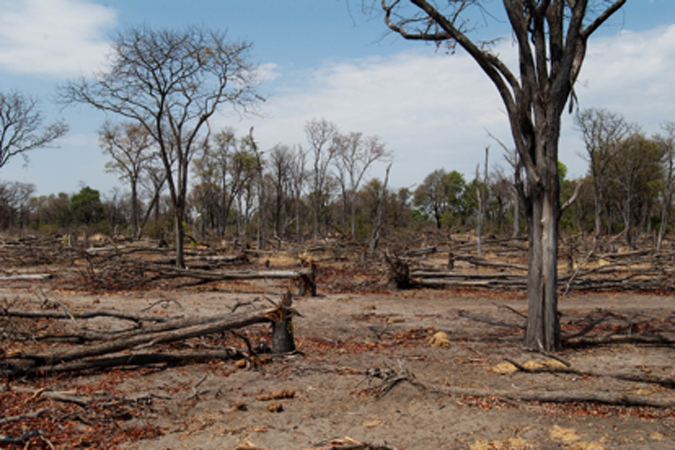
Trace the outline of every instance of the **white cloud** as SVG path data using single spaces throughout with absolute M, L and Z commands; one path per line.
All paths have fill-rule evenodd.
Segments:
M 278 70 L 278 65 L 274 63 L 266 63 L 258 66 L 257 71 L 257 77 L 260 82 L 267 82 L 272 81 L 276 79 L 281 76 Z
M 83 0 L 0 0 L 0 64 L 7 70 L 16 73 L 50 75 L 62 77 L 80 74 L 87 74 L 103 63 L 109 48 L 105 32 L 116 25 L 117 15 L 113 9 L 103 6 L 88 3 Z
M 625 30 L 613 36 L 591 39 L 589 43 L 589 48 L 576 89 L 581 108 L 601 107 L 621 114 L 629 121 L 638 124 L 649 135 L 660 132 L 660 125 L 667 121 L 675 121 L 675 84 L 672 80 L 675 72 L 675 25 L 639 32 Z M 587 171 L 587 164 L 579 155 L 585 153 L 579 134 L 574 128 L 572 117 L 565 113 L 563 135 L 560 147 L 561 157 L 568 166 L 571 177 L 583 176 Z
M 628 31 L 624 31 L 615 36 L 591 40 L 586 62 L 582 70 L 578 92 L 582 106 L 603 106 L 617 111 L 639 123 L 650 124 L 655 121 L 674 120 L 675 84 L 672 77 L 675 72 L 675 24 L 639 33 Z
M 268 148 L 280 142 L 288 145 L 305 144 L 304 125 L 313 118 L 324 118 L 338 125 L 343 132 L 360 131 L 367 135 L 379 135 L 395 153 L 396 161 L 393 167 L 391 181 L 394 186 L 407 186 L 421 182 L 426 175 L 439 167 L 471 174 L 475 171 L 476 164 L 483 161 L 485 145 L 496 145 L 487 134 L 486 129 L 508 141 L 508 125 L 499 96 L 489 80 L 467 55 L 442 56 L 422 46 L 419 51 L 401 53 L 390 59 L 375 57 L 356 60 L 332 61 L 308 73 L 283 74 L 285 87 L 269 98 L 264 108 L 265 119 L 245 120 L 240 132 L 245 132 L 251 121 L 255 123 L 256 135 L 263 147 Z M 382 177 L 383 173 L 372 172 L 374 176 Z M 493 156 L 494 160 L 501 160 L 501 156 Z M 290 77 L 295 77 L 289 86 Z
M 344 131 L 361 131 L 368 135 L 378 135 L 396 152 L 397 160 L 392 170 L 392 185 L 407 186 L 421 182 L 428 173 L 440 167 L 462 172 L 471 180 L 477 164 L 483 161 L 485 146 L 491 145 L 491 163 L 503 163 L 502 150 L 487 134 L 488 130 L 509 145 L 511 140 L 504 108 L 494 86 L 468 56 L 461 54 L 450 56 L 436 54 L 421 46 L 419 51 L 401 53 L 390 59 L 376 57 L 356 60 L 331 61 L 310 72 L 289 73 L 278 67 L 281 76 L 274 82 L 284 86 L 267 100 L 264 119 L 242 119 L 241 132 L 246 132 L 251 123 L 255 124 L 257 137 L 266 149 L 280 142 L 288 145 L 305 144 L 304 126 L 311 118 L 324 118 L 335 123 Z M 675 25 L 642 32 L 623 31 L 615 35 L 591 40 L 587 57 L 576 91 L 582 108 L 605 107 L 624 115 L 627 119 L 641 124 L 647 133 L 659 132 L 659 123 L 675 119 L 675 84 L 671 81 L 675 68 Z M 586 163 L 580 156 L 584 151 L 578 132 L 572 126 L 572 117 L 565 112 L 563 135 L 560 147 L 560 159 L 568 166 L 571 177 L 582 176 L 586 171 Z M 514 68 L 511 41 L 506 38 L 498 49 L 501 57 L 511 61 L 509 65 Z
M 226 111 L 212 127 L 233 126 L 244 136 L 254 124 L 256 137 L 264 150 L 278 143 L 307 145 L 303 127 L 311 118 L 325 118 L 337 124 L 344 132 L 357 131 L 381 137 L 396 154 L 390 182 L 393 187 L 408 186 L 421 182 L 428 173 L 440 167 L 464 173 L 468 179 L 473 178 L 477 164 L 483 162 L 485 146 L 491 145 L 490 163 L 502 162 L 501 149 L 487 134 L 486 129 L 510 145 L 511 140 L 504 108 L 494 86 L 472 60 L 462 53 L 451 56 L 433 53 L 433 49 L 420 44 L 419 48 L 389 57 L 331 60 L 312 70 L 302 71 L 270 63 L 261 66 L 260 75 L 266 81 L 262 89 L 273 92 L 263 106 L 264 118 L 242 118 Z M 615 35 L 591 39 L 587 56 L 576 91 L 582 108 L 605 107 L 622 114 L 629 120 L 642 124 L 647 133 L 659 132 L 659 123 L 675 120 L 675 84 L 672 79 L 675 68 L 675 25 L 642 32 L 623 31 Z M 571 116 L 566 113 L 559 157 L 568 166 L 570 176 L 577 177 L 586 173 L 586 164 L 578 155 L 584 151 L 578 131 L 573 130 Z M 90 34 L 79 40 L 72 60 L 86 68 L 89 60 L 98 61 L 108 48 L 96 33 L 107 23 L 99 7 L 91 7 L 99 13 L 99 25 L 88 28 Z M 0 0 L 0 17 L 0 64 L 6 64 L 7 47 L 15 51 L 19 44 L 6 41 L 8 33 L 4 26 L 7 15 L 30 10 L 36 1 L 16 2 L 20 7 L 10 6 L 10 1 Z M 87 142 L 75 142 L 85 137 L 73 133 L 71 145 L 83 152 L 94 152 L 98 161 L 100 154 L 92 134 Z M 44 180 L 51 179 L 55 162 L 47 158 L 46 152 L 32 159 L 32 169 L 36 171 L 44 159 Z M 505 39 L 497 50 L 514 67 L 510 39 Z M 87 9 L 86 3 L 70 0 L 51 0 L 44 4 L 73 5 Z M 16 179 L 10 168 L 4 167 L 1 176 L 5 179 Z M 83 42 L 98 43 L 106 49 L 82 46 Z M 371 172 L 372 176 L 382 177 L 385 171 L 380 167 Z M 97 180 L 110 179 L 110 186 L 118 181 L 103 174 Z M 29 64 L 40 65 L 39 56 Z M 20 168 L 22 162 L 19 158 L 13 165 Z M 54 20 L 61 21 L 53 11 Z M 101 164 L 97 173 L 104 172 Z

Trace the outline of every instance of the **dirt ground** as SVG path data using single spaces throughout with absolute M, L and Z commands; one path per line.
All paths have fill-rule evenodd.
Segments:
M 50 378 L 39 383 L 52 389 L 75 389 L 117 376 L 115 390 L 143 396 L 147 401 L 117 423 L 121 430 L 131 427 L 153 427 L 160 436 L 123 443 L 123 449 L 229 449 L 253 447 L 274 450 L 328 447 L 331 439 L 349 438 L 374 445 L 388 445 L 396 449 L 559 449 L 675 449 L 675 411 L 667 408 L 614 406 L 580 401 L 559 403 L 518 400 L 518 393 L 623 394 L 675 402 L 673 387 L 621 380 L 614 377 L 553 373 L 526 373 L 515 369 L 506 359 L 537 368 L 558 360 L 521 348 L 524 319 L 517 314 L 527 312 L 523 292 L 458 292 L 439 290 L 394 291 L 374 294 L 331 294 L 319 287 L 320 297 L 296 299 L 294 305 L 303 316 L 294 318 L 294 332 L 299 353 L 276 358 L 257 367 L 239 368 L 231 361 L 129 370 L 124 372 Z M 66 305 L 74 311 L 93 307 L 151 311 L 172 316 L 205 315 L 229 311 L 236 303 L 266 296 L 276 300 L 284 285 L 277 282 L 238 287 L 236 294 L 228 284 L 168 292 L 156 290 L 100 295 L 84 294 L 42 285 L 44 295 Z M 624 294 L 572 294 L 559 301 L 564 333 L 573 334 L 592 318 L 604 314 L 608 318 L 594 331 L 596 338 L 631 322 L 638 333 L 645 324 L 673 329 L 675 318 L 675 298 L 667 296 Z M 623 344 L 570 347 L 556 356 L 580 371 L 613 374 L 649 374 L 664 378 L 675 378 L 675 352 L 672 345 Z M 35 304 L 35 283 L 13 282 L 0 286 L 0 298 L 7 304 Z M 375 370 L 397 374 L 404 380 L 392 386 L 386 386 Z M 247 330 L 251 341 L 269 335 L 267 325 Z M 447 334 L 447 342 L 434 346 L 430 341 L 439 331 Z M 15 380 L 11 387 L 37 387 L 33 380 Z M 82 448 L 108 448 L 105 442 L 80 442 Z M 279 399 L 263 401 L 261 395 L 284 389 Z M 189 344 L 198 347 L 204 343 L 197 338 Z M 496 395 L 470 395 L 492 392 Z

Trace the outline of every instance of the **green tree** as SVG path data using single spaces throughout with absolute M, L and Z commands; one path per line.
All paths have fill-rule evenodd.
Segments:
M 595 216 L 594 227 L 593 251 L 596 247 L 601 233 L 603 212 L 609 229 L 611 229 L 610 207 L 609 203 L 611 178 L 610 171 L 613 157 L 618 143 L 634 131 L 635 126 L 629 123 L 620 115 L 604 109 L 592 108 L 576 112 L 575 121 L 576 127 L 581 131 L 585 146 L 594 195 L 594 212 Z
M 80 224 L 91 225 L 98 223 L 104 219 L 104 210 L 101 201 L 99 191 L 91 188 L 88 186 L 84 186 L 78 193 L 71 196 L 70 200 L 73 216 Z
M 612 157 L 610 171 L 611 189 L 615 194 L 616 205 L 621 214 L 624 225 L 624 237 L 626 244 L 630 246 L 634 245 L 635 231 L 634 226 L 643 219 L 649 217 L 649 207 L 653 202 L 663 183 L 662 161 L 664 156 L 664 148 L 642 134 L 636 133 L 619 142 Z
M 675 189 L 675 122 L 666 122 L 662 127 L 666 135 L 657 135 L 655 138 L 656 144 L 660 146 L 664 156 L 664 163 L 663 167 L 664 179 L 664 183 L 662 195 L 662 203 L 660 215 L 660 224 L 657 243 L 657 249 L 660 250 L 661 246 L 669 220 L 673 196 Z
M 414 204 L 420 212 L 433 219 L 438 229 L 442 227 L 444 215 L 447 218 L 463 213 L 462 199 L 466 185 L 463 175 L 456 171 L 448 173 L 443 169 L 438 169 L 426 176 L 422 184 L 418 186 L 414 193 Z

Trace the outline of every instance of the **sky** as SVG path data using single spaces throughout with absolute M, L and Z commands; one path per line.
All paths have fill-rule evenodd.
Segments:
M 259 91 L 265 99 L 259 116 L 245 116 L 225 107 L 212 122 L 212 130 L 230 126 L 241 137 L 253 126 L 255 138 L 263 151 L 277 144 L 306 146 L 305 125 L 314 118 L 332 121 L 343 133 L 360 132 L 367 136 L 378 136 L 394 155 L 389 186 L 413 188 L 435 169 L 458 170 L 469 182 L 485 159 L 484 149 L 490 146 L 490 168 L 507 167 L 501 147 L 490 135 L 512 147 L 505 110 L 493 84 L 467 55 L 460 51 L 451 55 L 437 51 L 433 45 L 406 41 L 387 31 L 380 13 L 363 13 L 361 0 L 0 0 L 0 92 L 16 91 L 38 98 L 47 123 L 60 119 L 69 124 L 70 132 L 53 147 L 30 152 L 28 165 L 18 156 L 0 169 L 0 180 L 34 183 L 40 196 L 61 192 L 73 194 L 86 185 L 106 195 L 116 187 L 125 190 L 124 182 L 104 170 L 108 159 L 99 147 L 98 131 L 105 120 L 119 120 L 84 105 L 65 107 L 54 104 L 56 87 L 78 77 L 87 76 L 104 67 L 114 33 L 126 27 L 144 25 L 156 28 L 183 28 L 192 24 L 227 32 L 228 39 L 252 42 L 251 60 L 258 65 L 262 82 Z M 639 125 L 648 136 L 660 132 L 662 123 L 675 120 L 675 0 L 628 0 L 627 5 L 592 37 L 576 90 L 580 108 L 606 108 Z M 581 137 L 573 125 L 573 116 L 565 114 L 558 158 L 568 167 L 568 178 L 582 177 L 587 169 Z M 494 24 L 480 31 L 479 37 L 502 37 L 494 50 L 513 67 L 515 56 L 512 37 L 505 25 Z M 384 178 L 385 168 L 374 165 L 368 177 Z M 499 15 L 499 1 L 488 1 Z

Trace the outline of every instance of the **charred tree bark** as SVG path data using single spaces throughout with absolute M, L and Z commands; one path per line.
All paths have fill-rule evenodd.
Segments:
M 292 306 L 292 294 L 289 292 L 282 296 L 280 307 L 272 317 L 272 349 L 273 353 L 288 353 L 296 350 L 294 339 L 292 316 L 290 309 Z

